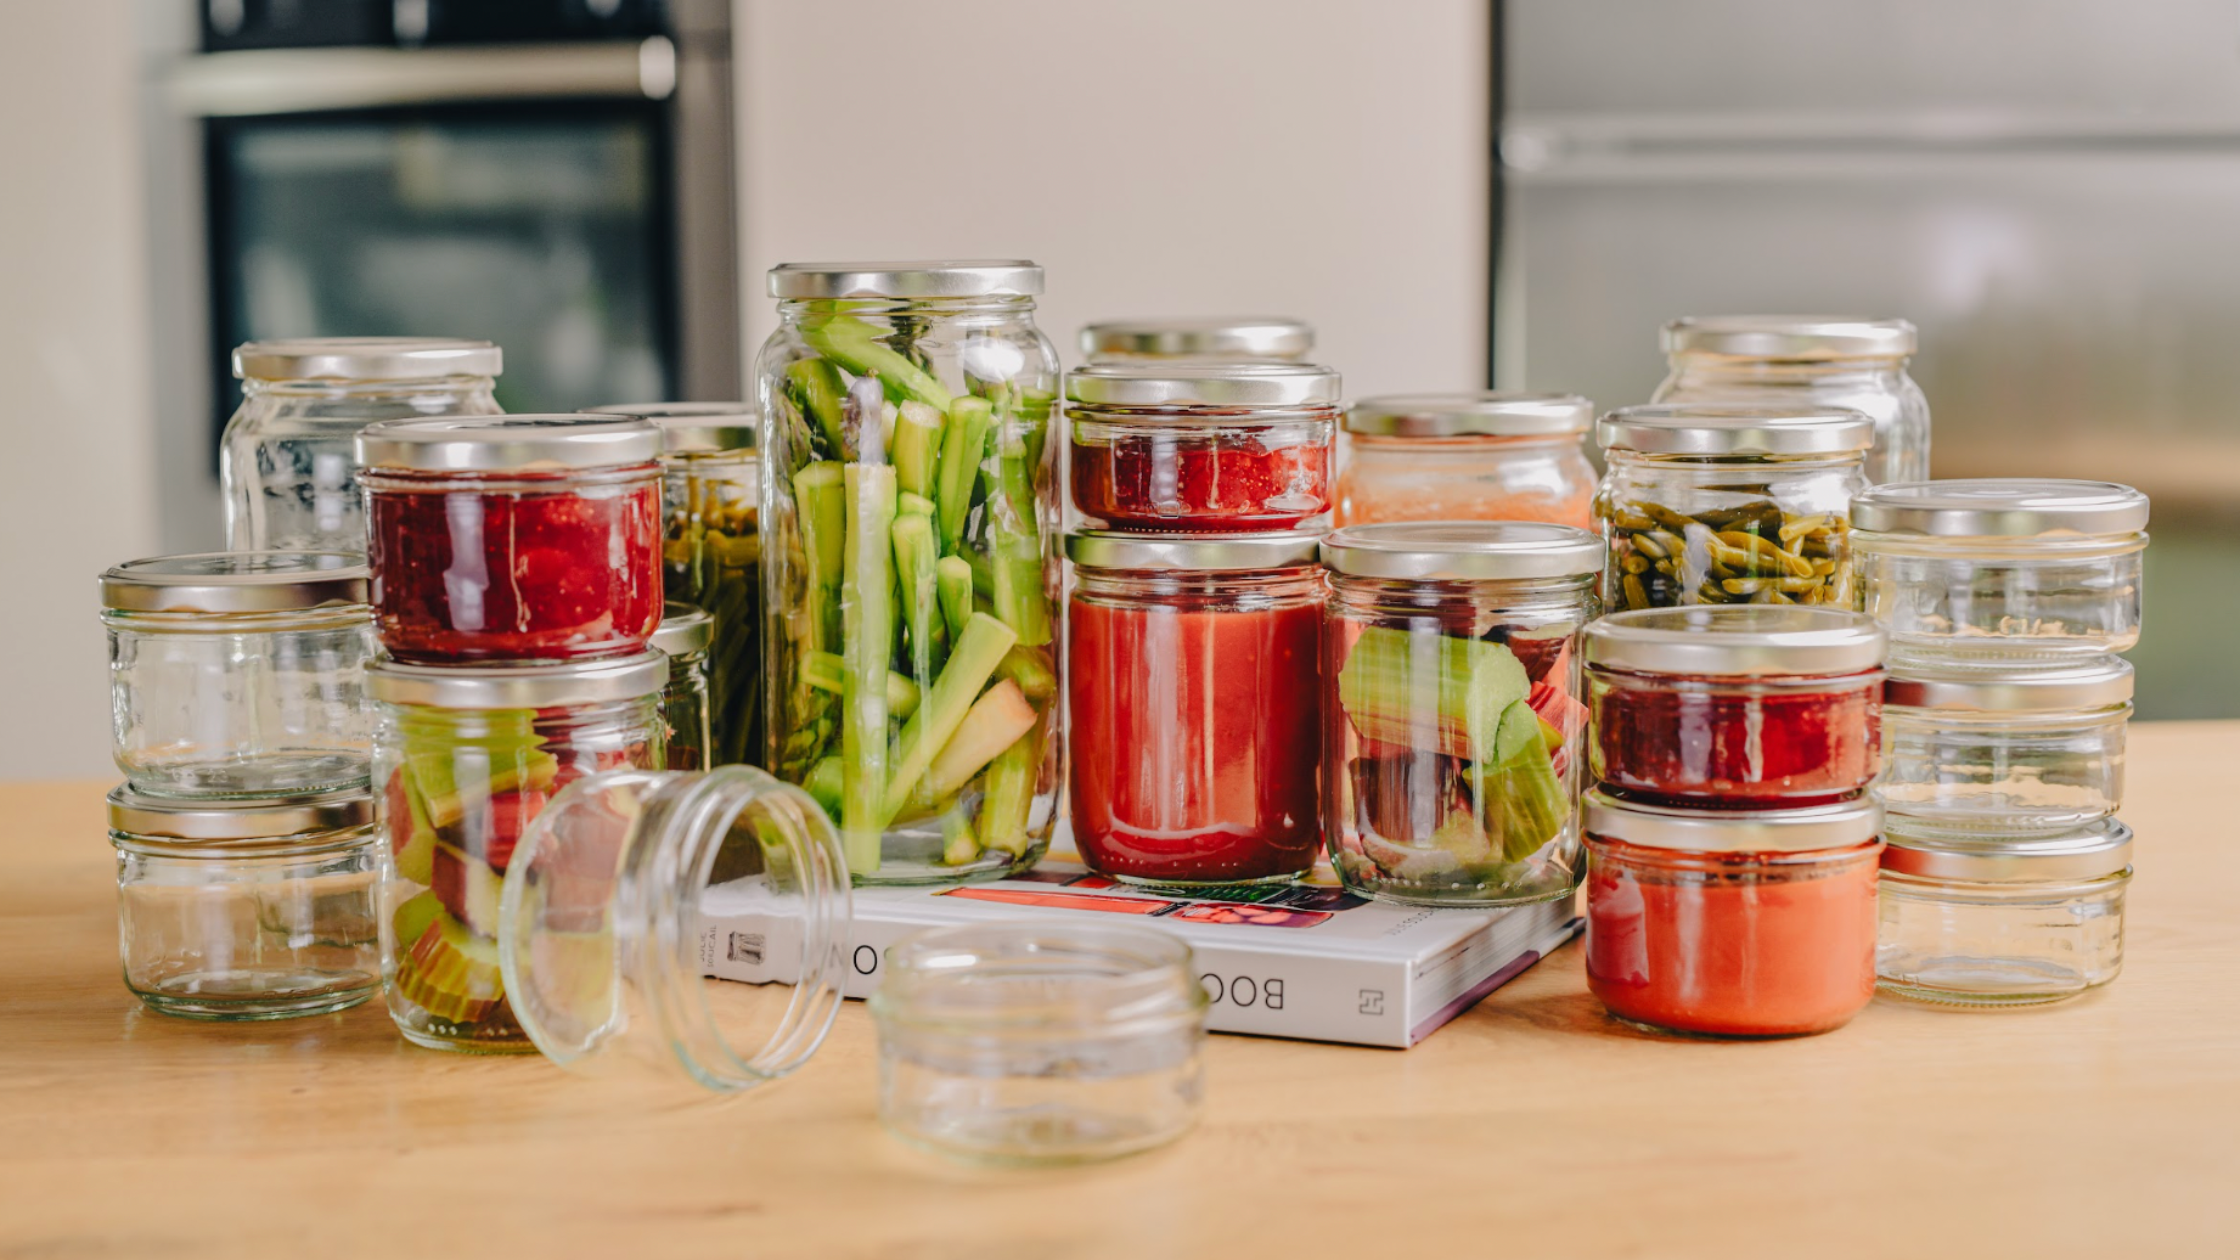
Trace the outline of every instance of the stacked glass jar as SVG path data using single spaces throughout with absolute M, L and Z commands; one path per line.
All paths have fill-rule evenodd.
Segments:
M 1577 395 L 1499 392 L 1386 396 L 1360 400 L 1347 411 L 1335 508 L 1338 526 L 1399 520 L 1528 520 L 1592 528 L 1596 474 L 1583 446 L 1595 419 L 1591 402 Z
M 1877 971 L 1884 991 L 1916 1000 L 1975 1007 L 2044 1003 L 2070 997 L 2113 979 L 2121 967 L 2125 890 L 2131 875 L 2132 832 L 2114 816 L 2121 802 L 2133 670 L 2118 654 L 2138 642 L 2148 499 L 2130 487 L 2083 480 L 1984 479 L 1914 482 L 1876 487 L 1853 501 L 1855 560 L 1864 608 L 1888 627 L 1893 647 L 1886 701 L 1887 769 L 1878 791 L 1889 814 L 1889 848 L 1884 855 Z

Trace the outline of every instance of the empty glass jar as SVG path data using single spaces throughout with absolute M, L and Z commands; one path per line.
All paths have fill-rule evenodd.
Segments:
M 1593 404 L 1577 395 L 1488 392 L 1378 397 L 1357 401 L 1346 414 L 1334 514 L 1338 526 L 1392 520 L 1538 520 L 1594 529 L 1593 507 L 1597 475 L 1583 448 L 1594 419 Z
M 1070 482 L 1075 506 L 1083 515 L 1114 529 L 1160 531 L 1266 531 L 1292 528 L 1329 510 L 1341 377 L 1331 369 L 1300 364 L 1205 363 L 1092 364 L 1066 375 L 1070 436 Z
M 1285 317 L 1246 317 L 1201 317 L 1101 322 L 1082 328 L 1079 343 L 1084 360 L 1090 364 L 1147 360 L 1201 360 L 1219 362 L 1304 362 L 1312 352 L 1315 339 L 1314 329 L 1304 321 Z
M 652 640 L 652 647 L 668 658 L 668 680 L 663 690 L 661 706 L 664 723 L 667 767 L 672 770 L 689 771 L 710 769 L 710 693 L 707 667 L 713 628 L 709 614 L 689 604 L 670 602 Z
M 2123 791 L 2126 736 L 2134 684 L 2134 668 L 2121 658 L 2111 656 L 2040 664 L 1893 663 L 1884 694 L 1885 774 L 1876 789 L 1891 814 L 1951 827 L 1999 831 L 2074 826 L 2107 816 L 2119 807 Z

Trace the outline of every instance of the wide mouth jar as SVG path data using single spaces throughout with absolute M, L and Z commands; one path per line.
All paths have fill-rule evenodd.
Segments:
M 1582 446 L 1595 417 L 1592 403 L 1576 395 L 1488 391 L 1466 393 L 1380 396 L 1356 401 L 1343 418 L 1345 453 L 1338 476 L 1336 512 L 1339 525 L 1400 520 L 1536 520 L 1592 528 L 1596 474 Z
M 2106 657 L 2079 664 L 2055 660 L 2036 664 L 1954 662 L 1934 664 L 1894 661 L 1885 693 L 1886 775 L 1876 789 L 1891 814 L 1964 828 L 2000 830 L 2078 825 L 2115 813 L 2122 799 L 2126 740 L 2134 681 L 2133 666 L 2120 658 Z
M 1306 321 L 1280 316 L 1233 316 L 1107 321 L 1083 327 L 1078 343 L 1085 361 L 1092 364 L 1143 361 L 1204 361 L 1228 363 L 1273 362 L 1304 362 L 1313 351 L 1316 332 Z
M 1289 529 L 1330 510 L 1333 442 L 1339 416 L 1340 376 L 1331 369 L 1301 364 L 1095 364 L 1069 373 L 1065 381 L 1071 437 L 1070 478 L 1076 507 L 1088 518 L 1114 528 L 1174 531 Z

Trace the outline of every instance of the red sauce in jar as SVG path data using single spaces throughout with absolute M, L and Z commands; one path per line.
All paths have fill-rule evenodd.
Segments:
M 1329 510 L 1331 453 L 1328 440 L 1271 442 L 1244 429 L 1205 429 L 1153 434 L 1117 433 L 1107 441 L 1073 443 L 1070 480 L 1076 505 L 1083 514 L 1114 526 L 1161 530 L 1258 531 L 1289 528 Z
M 1589 690 L 1595 739 L 1593 773 L 1607 786 L 1640 798 L 1798 806 L 1837 800 L 1869 786 L 1878 771 L 1882 671 L 1837 677 L 1768 680 L 1629 675 L 1590 669 Z

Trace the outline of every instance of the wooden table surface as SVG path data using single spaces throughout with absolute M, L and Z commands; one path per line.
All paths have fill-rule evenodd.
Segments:
M 538 1058 L 468 1058 L 407 1047 L 377 1003 L 323 1018 L 230 1027 L 168 1019 L 142 1010 L 117 977 L 111 858 L 98 783 L 0 788 L 0 1257 L 159 1256 L 626 1256 L 1023 1257 L 1264 1253 L 1459 1256 L 2152 1256 L 2240 1254 L 2240 834 L 2230 793 L 2240 789 L 2240 722 L 2135 727 L 2127 817 L 2139 834 L 2126 973 L 2110 988 L 2063 1006 L 1977 1015 L 1879 1001 L 1847 1028 L 1823 1037 L 1753 1044 L 1656 1039 L 1610 1022 L 1586 992 L 1575 944 L 1406 1053 L 1224 1036 L 1210 1039 L 1207 1112 L 1201 1129 L 1169 1149 L 1089 1169 L 994 1171 L 955 1166 L 892 1141 L 873 1120 L 874 1051 L 868 1014 L 852 1002 L 814 1063 L 777 1086 L 727 1101 L 574 1078 Z

